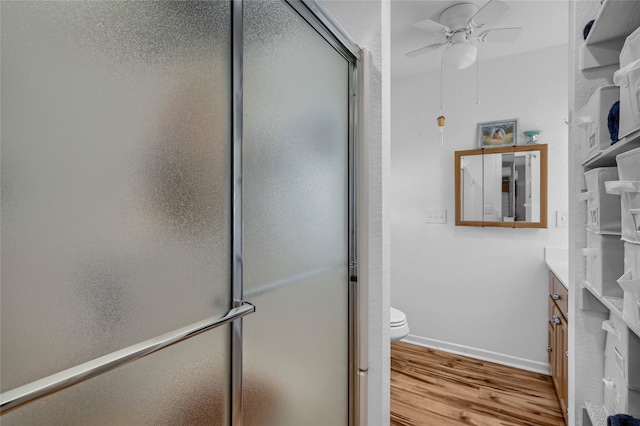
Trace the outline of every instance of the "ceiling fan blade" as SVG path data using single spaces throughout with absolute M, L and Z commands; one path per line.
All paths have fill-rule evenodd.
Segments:
M 430 19 L 425 19 L 427 20 L 420 21 L 414 24 L 413 26 L 424 31 L 438 33 L 446 33 L 450 31 L 449 28 L 437 22 Z
M 496 20 L 508 10 L 509 10 L 509 6 L 505 3 L 499 0 L 490 0 L 469 20 L 469 24 L 475 27 L 481 27 L 492 22 Z
M 513 42 L 519 37 L 522 32 L 522 27 L 515 27 L 513 28 L 504 28 L 487 30 L 478 35 L 478 39 L 482 42 L 488 43 L 487 42 L 491 43 L 495 42 L 500 43 Z
M 447 44 L 448 43 L 435 43 L 437 44 L 433 44 L 422 47 L 406 53 L 405 56 L 410 57 L 415 57 L 430 51 L 438 48 Z

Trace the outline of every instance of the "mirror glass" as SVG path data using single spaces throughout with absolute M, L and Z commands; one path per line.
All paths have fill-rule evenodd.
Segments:
M 483 221 L 483 156 L 479 155 L 468 155 L 461 157 L 459 170 L 460 170 L 462 190 L 461 195 L 462 212 L 461 212 L 463 220 L 470 221 Z
M 533 145 L 491 149 L 482 149 L 456 152 L 456 225 L 518 227 L 546 227 L 546 145 Z

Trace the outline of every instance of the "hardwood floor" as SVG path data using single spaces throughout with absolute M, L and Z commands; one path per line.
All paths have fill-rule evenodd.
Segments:
M 565 424 L 550 376 L 456 355 L 402 342 L 396 342 L 391 345 L 391 415 L 390 424 L 394 426 L 446 426 L 450 425 L 505 426 L 521 425 L 532 426 L 560 426 Z

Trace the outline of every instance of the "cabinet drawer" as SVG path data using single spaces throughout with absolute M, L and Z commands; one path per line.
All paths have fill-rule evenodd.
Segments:
M 568 311 L 568 291 L 567 289 L 554 274 L 550 272 L 549 277 L 549 288 L 550 296 L 558 306 L 562 314 L 562 316 L 566 318 L 566 315 Z

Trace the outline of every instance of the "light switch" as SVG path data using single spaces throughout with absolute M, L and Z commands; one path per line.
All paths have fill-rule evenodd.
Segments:
M 446 209 L 427 209 L 427 223 L 444 224 L 446 223 L 446 219 L 447 213 Z
M 568 212 L 566 211 L 556 211 L 556 227 L 560 228 L 564 228 L 568 227 Z

